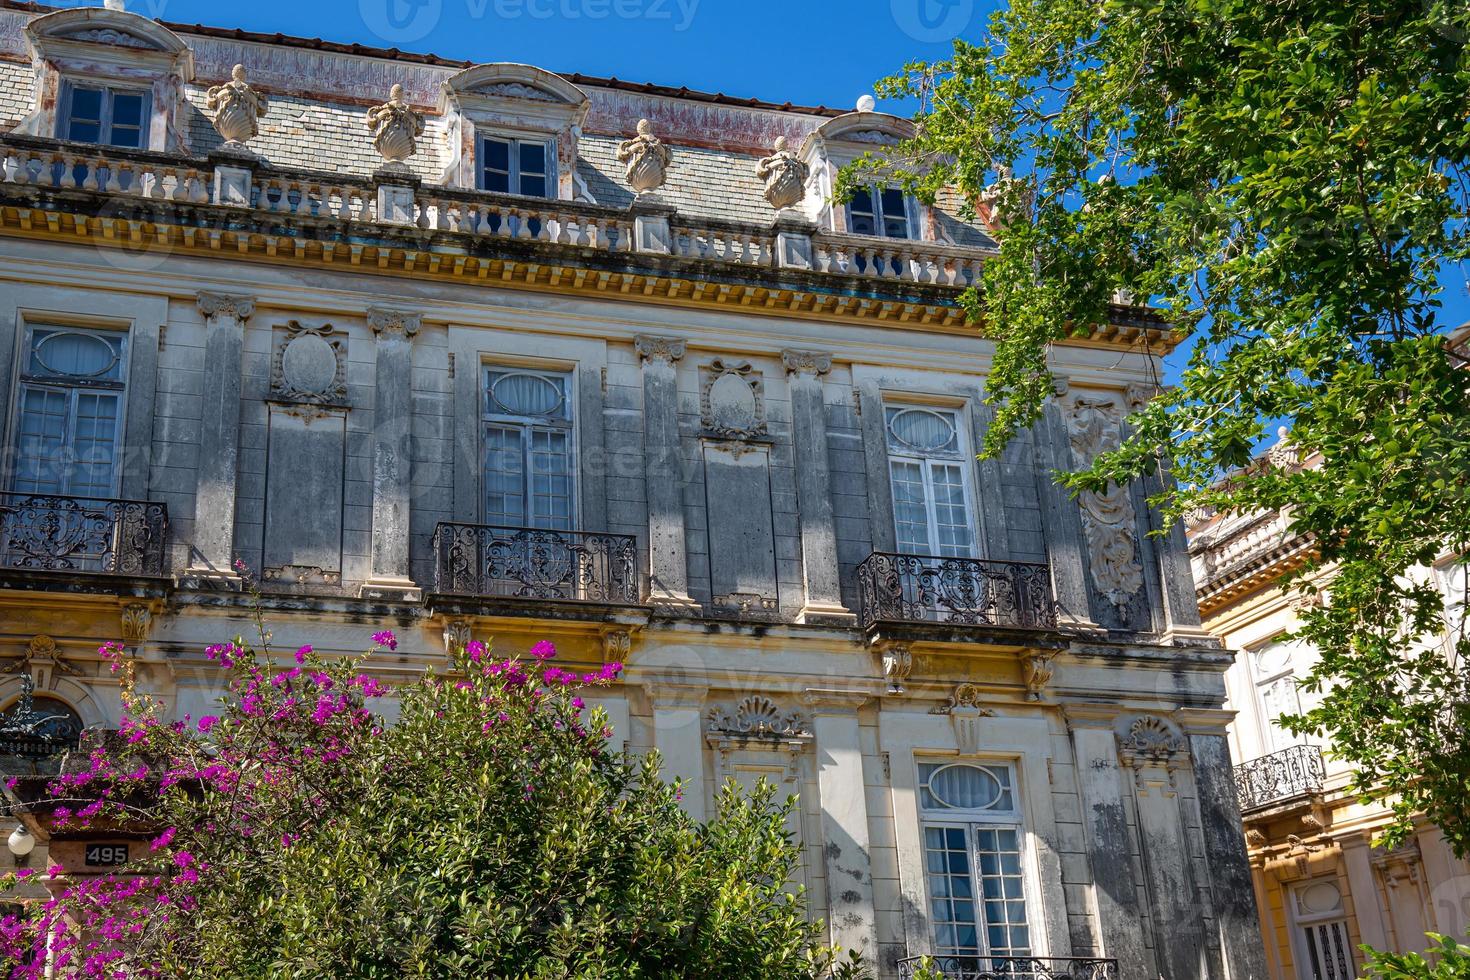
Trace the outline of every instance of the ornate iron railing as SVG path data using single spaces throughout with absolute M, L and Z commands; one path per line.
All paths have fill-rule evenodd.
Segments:
M 920 966 L 949 980 L 1122 980 L 1116 960 L 1100 958 L 1060 958 L 961 956 L 909 957 L 899 961 L 899 977 L 905 980 L 924 975 Z
M 0 568 L 154 577 L 163 575 L 167 546 L 168 516 L 165 503 L 34 494 L 0 493 Z
M 1321 791 L 1325 778 L 1325 767 L 1319 747 L 1303 744 L 1270 754 L 1236 766 L 1234 772 L 1240 808 L 1244 812 L 1297 796 Z
M 627 535 L 452 523 L 438 524 L 433 543 L 436 556 L 435 591 L 443 595 L 475 597 L 501 597 L 634 605 L 640 601 L 636 538 Z
M 953 557 L 922 556 L 875 552 L 857 568 L 863 626 L 879 622 L 927 622 L 1050 630 L 1057 626 L 1057 610 L 1047 565 Z

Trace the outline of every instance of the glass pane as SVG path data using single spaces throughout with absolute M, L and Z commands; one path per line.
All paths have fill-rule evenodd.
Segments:
M 910 460 L 892 459 L 890 463 L 897 546 L 901 554 L 930 554 L 929 527 L 926 493 L 924 485 L 922 464 Z
M 948 557 L 966 557 L 973 554 L 973 537 L 962 468 L 957 464 L 935 462 L 930 464 L 934 496 L 935 517 L 939 554 Z
M 564 530 L 570 529 L 572 481 L 571 477 L 570 434 L 564 430 L 532 429 L 531 434 L 531 465 L 532 489 L 531 502 L 532 526 Z
M 485 437 L 485 519 L 487 523 L 520 526 L 524 526 L 524 452 L 521 429 L 515 427 L 487 426 Z
M 872 195 L 867 188 L 855 190 L 848 206 L 849 230 L 852 234 L 863 235 L 876 235 L 876 214 Z
M 37 329 L 32 334 L 31 356 L 28 370 L 35 375 L 49 375 L 93 379 L 105 379 L 120 380 L 121 362 L 120 337 L 106 337 L 91 333 Z
M 547 174 L 546 159 L 546 147 L 544 143 L 519 143 L 519 167 L 523 182 L 528 175 L 538 175 L 543 177 Z
M 64 480 L 68 398 L 63 391 L 28 386 L 21 390 L 17 446 L 18 458 L 13 485 L 15 491 L 33 493 L 65 493 Z
M 487 139 L 482 142 L 482 186 L 485 190 L 504 193 L 510 193 L 510 144 L 505 141 Z
M 490 378 L 490 393 L 493 411 L 504 414 L 534 417 L 547 417 L 564 418 L 566 413 L 564 381 L 559 378 L 553 379 L 531 374 L 511 374 L 491 373 Z
M 74 466 L 68 492 L 79 496 L 107 497 L 113 494 L 119 397 L 113 393 L 79 392 L 78 397 L 72 451 Z
M 522 174 L 520 178 L 519 193 L 525 196 L 544 198 L 548 197 L 546 179 L 541 176 L 533 176 Z M 533 227 L 532 234 L 539 234 L 539 229 Z
M 1000 782 L 987 770 L 976 766 L 964 765 L 940 766 L 932 775 L 928 782 L 930 792 L 937 802 L 945 806 L 964 809 L 987 809 L 992 807 L 1000 800 L 1002 789 Z
M 113 93 L 112 98 L 112 117 L 109 138 L 109 142 L 114 146 L 141 148 L 143 144 L 143 118 L 144 96 L 136 93 Z
M 931 918 L 935 936 L 935 953 L 942 956 L 978 956 L 980 951 L 974 902 L 969 897 L 972 881 L 966 832 L 961 828 L 943 827 L 925 827 L 926 862 L 929 868 Z
M 101 117 L 103 93 L 101 89 L 74 87 L 71 92 L 70 103 L 70 113 L 65 134 L 66 138 L 80 142 L 97 143 L 101 141 Z
M 881 195 L 881 203 L 884 222 L 884 236 L 891 238 L 910 238 L 905 198 L 901 190 L 894 188 L 886 188 Z
M 956 420 L 951 413 L 922 409 L 889 409 L 887 416 L 890 448 L 927 453 L 958 452 L 958 428 Z
M 984 906 L 989 955 L 1000 957 L 1027 956 L 1031 953 L 1020 858 L 1020 834 L 1016 828 L 976 828 L 975 833 L 976 849 L 979 859 L 982 892 L 987 896 Z

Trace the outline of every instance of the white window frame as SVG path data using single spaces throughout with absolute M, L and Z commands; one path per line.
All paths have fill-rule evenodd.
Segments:
M 491 131 L 476 133 L 475 179 L 477 190 L 488 191 L 486 173 L 488 159 L 486 144 L 490 142 L 504 143 L 508 145 L 507 174 L 508 191 L 490 193 L 507 193 L 517 196 L 529 197 L 534 200 L 556 200 L 558 196 L 559 178 L 557 165 L 556 138 L 507 132 Z M 520 149 L 521 145 L 542 145 L 545 155 L 545 194 L 540 196 L 523 194 L 520 188 Z
M 978 558 L 981 538 L 975 487 L 974 455 L 965 448 L 972 445 L 967 419 L 967 407 L 950 405 L 884 399 L 882 416 L 883 434 L 887 456 L 888 488 L 892 507 L 896 550 L 903 552 L 903 545 L 898 542 L 898 499 L 894 491 L 893 464 L 896 458 L 915 463 L 921 468 L 925 499 L 929 556 Z M 936 465 L 956 466 L 960 469 L 966 516 L 969 520 L 970 538 L 969 551 L 962 555 L 940 556 L 939 532 L 933 470 Z M 957 447 L 953 454 L 896 447 L 889 429 L 890 413 L 909 410 L 924 411 L 950 416 L 955 424 Z
M 932 896 L 928 857 L 927 830 L 932 829 L 963 829 L 969 853 L 969 870 L 975 916 L 977 952 L 973 954 L 939 950 L 932 904 L 924 908 L 931 946 L 936 956 L 978 957 L 982 959 L 992 956 L 1045 957 L 1045 930 L 1040 916 L 1041 904 L 1023 798 L 1020 760 L 966 757 L 933 758 L 915 757 L 915 799 L 920 817 L 919 839 L 925 895 Z M 993 954 L 990 948 L 978 844 L 977 832 L 986 829 L 1015 831 L 1028 942 L 1026 951 Z M 1003 770 L 1008 773 L 1011 808 L 1006 810 L 925 807 L 924 796 L 928 781 L 924 771 L 932 766 L 935 773 L 950 766 L 970 766 L 986 770 Z
M 1355 980 L 1358 974 L 1342 883 L 1336 876 L 1325 876 L 1297 883 L 1287 888 L 1288 911 L 1291 923 L 1291 937 L 1296 980 Z M 1340 957 L 1345 957 L 1348 974 L 1345 976 L 1335 970 L 1314 976 L 1310 971 L 1309 934 L 1315 930 L 1320 940 L 1322 930 L 1335 925 L 1340 926 L 1342 941 L 1336 951 Z M 1299 895 L 1312 886 L 1331 883 L 1339 894 L 1339 908 L 1327 913 L 1304 913 L 1300 908 Z M 1324 955 L 1333 951 L 1321 950 Z
M 1298 672 L 1307 666 L 1298 662 L 1297 654 L 1301 649 L 1300 644 L 1290 644 L 1283 633 L 1278 633 L 1265 640 L 1248 647 L 1248 671 L 1257 718 L 1257 727 L 1264 756 L 1285 750 L 1301 743 L 1301 739 L 1274 724 L 1272 709 L 1266 699 L 1266 690 L 1285 680 L 1291 680 L 1296 707 L 1292 713 L 1299 714 L 1303 711 L 1300 690 L 1296 683 Z M 1274 672 L 1262 673 L 1258 665 L 1259 655 L 1268 648 L 1287 643 L 1291 648 L 1291 655 L 1285 668 Z
M 874 222 L 875 232 L 863 236 L 895 241 L 910 241 L 917 242 L 919 238 L 916 210 L 912 197 L 895 185 L 871 184 L 865 187 L 873 207 L 872 215 Z M 902 237 L 887 235 L 887 221 L 891 217 L 884 211 L 882 198 L 884 191 L 898 191 L 903 199 L 903 219 L 907 234 Z M 850 198 L 846 203 L 844 210 L 848 234 L 863 234 L 853 230 L 853 202 Z
M 16 382 L 10 410 L 11 450 L 18 462 L 23 435 L 22 416 L 26 391 L 31 390 L 62 390 L 66 396 L 69 437 L 68 445 L 74 445 L 77 402 L 82 392 L 102 391 L 115 393 L 117 401 L 111 480 L 105 497 L 120 497 L 126 447 L 128 400 L 132 350 L 132 338 L 130 330 L 72 323 L 61 320 L 23 318 L 15 375 Z M 43 376 L 29 374 L 35 332 L 39 330 L 107 336 L 118 341 L 118 381 L 93 381 L 75 380 L 62 376 Z M 5 478 L 5 489 L 10 492 L 45 496 L 52 491 L 16 489 L 20 468 L 12 463 Z M 55 494 L 81 496 L 70 486 L 60 488 Z M 99 499 L 95 495 L 86 495 L 83 499 Z
M 579 529 L 580 499 L 580 475 L 577 407 L 576 403 L 577 379 L 575 370 L 486 360 L 480 364 L 479 383 L 480 423 L 478 427 L 480 443 L 480 490 L 478 506 L 481 520 L 488 524 L 500 526 L 503 518 L 491 517 L 488 506 L 488 483 L 487 433 L 492 426 L 502 428 L 514 426 L 521 428 L 522 466 L 522 527 L 537 528 L 530 506 L 529 480 L 531 473 L 531 434 L 539 428 L 561 430 L 567 432 L 569 496 L 565 528 L 540 528 L 547 530 L 574 531 Z M 559 381 L 563 387 L 566 409 L 566 418 L 554 420 L 529 416 L 510 415 L 495 411 L 491 400 L 490 379 L 493 374 L 525 374 Z
M 84 79 L 67 77 L 62 80 L 62 94 L 59 101 L 61 110 L 57 117 L 57 138 L 73 142 L 124 149 L 148 150 L 151 126 L 152 94 L 148 89 L 117 84 L 101 79 Z M 99 140 L 95 143 L 75 140 L 71 133 L 72 111 L 75 92 L 78 88 L 102 91 L 103 96 L 99 112 Z M 139 134 L 139 144 L 135 147 L 115 143 L 112 139 L 114 100 L 118 94 L 139 96 L 141 100 Z

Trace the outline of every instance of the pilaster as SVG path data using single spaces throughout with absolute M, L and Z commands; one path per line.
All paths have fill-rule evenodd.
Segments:
M 701 822 L 706 821 L 709 795 L 704 770 L 704 740 L 702 730 L 702 713 L 707 690 L 702 687 L 659 683 L 644 685 L 653 714 L 655 747 L 661 755 L 663 777 L 668 782 L 680 781 L 681 787 L 681 806 L 690 817 Z
M 372 539 L 372 577 L 359 591 L 362 598 L 417 601 L 422 592 L 410 577 L 410 525 L 412 462 L 412 343 L 422 324 L 418 313 L 372 307 L 366 316 L 375 336 L 375 374 Z
M 839 575 L 823 387 L 823 379 L 832 369 L 832 355 L 820 352 L 788 349 L 781 352 L 790 388 L 805 596 L 802 622 L 821 620 L 851 622 L 856 617 L 842 605 Z
M 202 291 L 197 297 L 198 307 L 205 320 L 204 404 L 202 413 L 200 454 L 197 475 L 193 544 L 186 577 L 236 588 L 241 581 L 233 568 L 241 404 L 243 327 L 256 306 L 252 297 Z
M 857 711 L 870 698 L 865 692 L 809 690 L 802 697 L 812 716 L 826 863 L 832 941 L 846 950 L 860 950 L 870 962 L 876 959 L 877 940 L 871 859 L 871 836 Z
M 683 339 L 640 335 L 634 341 L 641 360 L 644 389 L 644 415 L 650 573 L 650 602 L 666 611 L 694 613 L 699 607 L 689 596 L 679 428 L 676 365 L 687 349 Z

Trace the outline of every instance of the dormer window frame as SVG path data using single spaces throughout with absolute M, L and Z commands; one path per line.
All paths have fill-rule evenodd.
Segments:
M 152 87 L 107 79 L 66 74 L 61 77 L 55 135 L 58 139 L 92 145 L 130 149 L 148 149 L 152 115 Z M 137 96 L 141 101 L 137 129 L 139 138 L 136 144 L 120 143 L 112 138 L 116 124 L 115 116 L 116 98 L 120 95 Z M 73 130 L 76 123 L 75 106 L 77 90 L 101 92 L 98 118 L 95 122 L 98 132 L 96 139 L 80 139 Z
M 106 8 L 69 8 L 32 19 L 24 28 L 37 80 L 31 109 L 15 130 L 19 133 L 46 138 L 72 139 L 71 116 L 75 89 L 100 89 L 107 92 L 143 94 L 139 145 L 118 148 L 163 152 L 189 152 L 184 114 L 188 105 L 183 92 L 194 76 L 193 53 L 174 31 L 142 15 Z M 110 140 L 108 104 L 99 111 L 98 138 L 92 145 L 118 146 Z
M 896 185 L 875 183 L 865 186 L 862 191 L 868 198 L 871 211 L 860 211 L 857 206 L 859 199 L 856 195 L 848 201 L 845 207 L 846 228 L 849 234 L 858 234 L 894 240 L 918 240 L 918 202 Z M 904 233 L 900 235 L 889 234 L 889 223 L 900 219 L 890 213 L 887 197 L 894 192 L 898 194 Z M 855 215 L 869 215 L 874 231 L 855 231 L 856 222 Z
M 486 148 L 490 141 L 509 142 L 513 148 L 528 143 L 545 144 L 546 193 L 540 196 L 524 194 L 517 176 L 519 160 L 509 160 L 506 192 L 543 200 L 572 200 L 576 198 L 577 137 L 591 105 L 586 93 L 560 76 L 532 66 L 502 63 L 472 66 L 445 81 L 441 107 L 448 123 L 451 158 L 444 172 L 444 185 L 469 190 L 488 190 L 486 176 L 488 162 Z
M 820 210 L 808 216 L 835 234 L 914 242 L 935 240 L 934 225 L 930 208 L 911 195 L 903 192 L 903 214 L 906 236 L 902 238 L 886 233 L 882 198 L 885 193 L 901 189 L 894 185 L 875 182 L 869 185 L 874 229 L 871 233 L 855 231 L 853 200 L 834 205 L 832 194 L 839 171 L 866 153 L 911 137 L 914 131 L 912 121 L 885 113 L 856 111 L 830 119 L 807 137 L 799 154 L 811 170 L 815 193 L 808 196 Z

